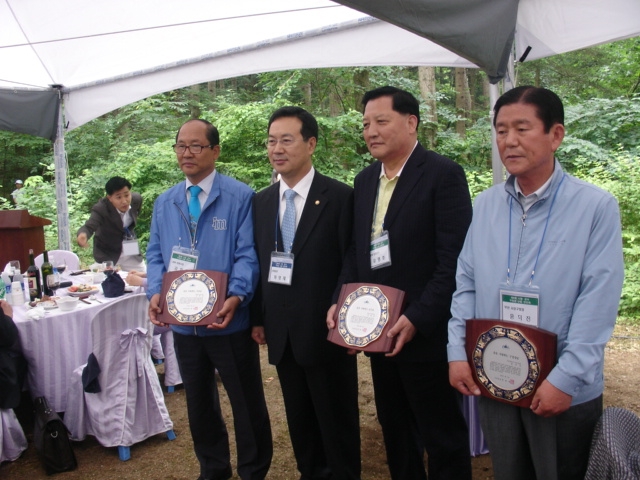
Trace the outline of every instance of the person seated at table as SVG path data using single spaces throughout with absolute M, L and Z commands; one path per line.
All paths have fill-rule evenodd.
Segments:
M 11 305 L 5 300 L 0 300 L 0 371 L 3 375 L 0 375 L 0 409 L 12 409 L 19 406 L 21 395 L 23 382 L 26 372 L 26 363 L 22 356 L 17 353 L 16 346 L 18 342 L 18 331 L 13 321 L 13 310 Z
M 133 270 L 128 272 L 127 276 L 124 279 L 127 284 L 133 286 L 137 286 L 146 289 L 147 285 L 147 276 L 146 272 L 141 272 Z
M 90 217 L 77 233 L 77 244 L 85 249 L 88 245 L 88 241 L 94 233 L 93 255 L 96 262 L 101 263 L 107 261 L 111 261 L 120 266 L 124 271 L 137 270 L 146 271 L 146 266 L 142 257 L 134 230 L 142 205 L 142 198 L 140 194 L 131 191 L 132 185 L 126 178 L 116 176 L 108 180 L 105 186 L 107 196 L 101 199 L 92 207 Z

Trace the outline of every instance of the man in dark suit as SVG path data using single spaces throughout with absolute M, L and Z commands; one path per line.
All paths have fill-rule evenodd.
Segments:
M 267 146 L 270 163 L 280 176 L 281 180 L 254 196 L 254 235 L 260 266 L 260 284 L 252 305 L 253 338 L 258 344 L 268 344 L 269 361 L 276 366 L 282 389 L 292 445 L 302 479 L 360 479 L 360 447 L 356 357 L 328 341 L 325 319 L 351 237 L 352 217 L 352 188 L 316 172 L 312 166 L 312 157 L 318 137 L 318 124 L 310 113 L 299 107 L 283 107 L 273 113 L 269 121 Z M 290 193 L 295 211 L 288 211 L 287 198 Z M 292 222 L 290 234 L 286 224 L 288 215 Z
M 419 105 L 413 94 L 392 87 L 382 87 L 364 94 L 364 140 L 372 156 L 379 160 L 363 170 L 355 179 L 353 243 L 345 263 L 341 283 L 368 282 L 394 287 L 406 293 L 406 306 L 398 321 L 386 334 L 397 339 L 393 351 L 387 354 L 372 354 L 370 358 L 378 418 L 382 427 L 391 477 L 395 480 L 426 479 L 423 457 L 427 449 L 429 479 L 471 479 L 471 470 L 467 428 L 461 409 L 461 397 L 449 386 L 446 350 L 450 302 L 455 286 L 456 261 L 471 219 L 472 209 L 468 187 L 463 169 L 451 160 L 423 148 L 417 140 Z M 334 304 L 327 315 L 327 326 L 334 328 Z
M 121 266 L 123 270 L 145 271 L 146 269 L 134 231 L 135 225 L 142 206 L 142 198 L 140 194 L 131 191 L 132 185 L 126 178 L 116 176 L 108 180 L 105 186 L 107 196 L 101 199 L 92 207 L 90 217 L 77 232 L 77 244 L 84 248 L 88 246 L 88 240 L 95 234 L 93 249 L 93 254 L 95 261 L 101 263 L 109 260 Z

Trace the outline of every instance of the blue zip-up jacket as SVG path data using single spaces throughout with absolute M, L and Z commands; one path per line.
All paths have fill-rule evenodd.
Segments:
M 456 280 L 457 288 L 452 301 L 452 317 L 449 323 L 448 360 L 453 361 L 465 360 L 465 320 L 472 318 L 500 318 L 499 290 L 506 280 L 509 251 L 509 214 L 511 218 L 511 254 L 510 269 L 511 283 L 515 285 L 528 284 L 534 267 L 548 216 L 546 232 L 535 271 L 533 285 L 539 286 L 539 327 L 557 334 L 557 363 L 547 378 L 552 385 L 573 397 L 572 406 L 591 400 L 603 393 L 604 348 L 611 335 L 616 320 L 624 274 L 620 217 L 617 202 L 611 194 L 565 173 L 556 159 L 551 183 L 545 192 L 525 215 L 516 195 L 513 175 L 503 184 L 492 187 L 478 196 L 474 208 L 473 219 L 458 261 Z
M 204 326 L 172 326 L 173 331 L 187 335 L 227 335 L 250 328 L 249 312 L 247 307 L 255 291 L 259 274 L 259 266 L 254 244 L 252 214 L 252 198 L 255 192 L 245 184 L 216 172 L 210 193 L 202 209 L 197 225 L 195 246 L 199 251 L 198 268 L 225 272 L 229 275 L 227 296 L 238 295 L 243 299 L 228 327 L 223 330 L 208 329 Z M 184 181 L 159 196 L 154 205 L 149 244 L 146 251 L 148 280 L 147 293 L 148 298 L 161 291 L 162 275 L 167 271 L 173 246 L 191 247 L 188 206 Z

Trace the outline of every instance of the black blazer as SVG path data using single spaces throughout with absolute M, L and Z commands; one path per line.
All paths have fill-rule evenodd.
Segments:
M 407 303 L 404 313 L 419 331 L 412 341 L 406 344 L 396 359 L 400 361 L 446 361 L 447 325 L 450 315 L 451 298 L 455 288 L 455 276 L 458 256 L 463 244 L 472 215 L 472 208 L 468 186 L 463 169 L 453 161 L 432 151 L 427 151 L 419 143 L 406 163 L 390 200 L 383 227 L 388 231 L 392 265 L 375 271 L 370 268 L 370 238 L 381 167 L 380 162 L 376 162 L 363 170 L 355 179 L 353 241 L 340 283 L 356 282 L 371 282 L 391 286 L 405 291 Z
M 253 199 L 254 229 L 255 240 L 260 266 L 260 280 L 258 289 L 251 305 L 252 325 L 264 325 L 270 363 L 279 364 L 289 339 L 296 362 L 304 366 L 311 366 L 330 361 L 335 355 L 345 355 L 345 349 L 326 341 L 328 333 L 325 320 L 351 238 L 353 189 L 316 171 L 295 236 L 292 251 L 294 255 L 292 286 L 269 283 L 268 278 L 271 252 L 275 249 L 275 235 L 279 237 L 278 250 L 283 251 L 278 219 L 279 203 L 279 182 L 258 193 Z
M 125 231 L 122 225 L 122 220 L 117 210 L 111 203 L 108 198 L 104 197 L 97 202 L 92 208 L 90 217 L 86 222 L 78 231 L 76 236 L 84 231 L 88 239 L 95 234 L 93 246 L 93 253 L 94 259 L 98 262 L 102 262 L 110 260 L 116 263 L 120 257 L 122 250 L 122 242 Z M 130 214 L 133 222 L 129 230 L 133 230 L 136 224 L 142 205 L 142 198 L 140 194 L 135 192 L 131 192 L 131 203 Z

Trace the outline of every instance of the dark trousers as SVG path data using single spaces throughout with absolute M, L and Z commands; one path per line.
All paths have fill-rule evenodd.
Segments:
M 359 480 L 361 471 L 357 371 L 356 357 L 346 354 L 334 361 L 315 366 L 300 366 L 294 358 L 289 344 L 280 362 L 276 367 L 281 385 L 291 440 L 299 471 L 303 480 Z
M 462 398 L 448 383 L 448 362 L 399 362 L 378 354 L 370 356 L 377 412 L 382 429 L 390 472 L 392 480 L 427 480 L 424 465 L 424 450 L 428 455 L 428 480 L 449 479 L 462 480 L 471 479 L 471 467 L 468 429 L 462 411 Z
M 503 480 L 517 478 L 523 480 L 543 479 L 548 480 L 580 480 L 584 478 L 588 463 L 591 441 L 596 424 L 602 414 L 603 404 L 602 395 L 595 399 L 572 407 L 555 417 L 545 418 L 538 416 L 529 409 L 506 404 L 481 396 L 479 402 L 480 421 L 492 458 L 495 480 Z
M 263 390 L 258 347 L 248 330 L 229 335 L 203 337 L 174 334 L 177 356 L 186 395 L 189 422 L 195 451 L 201 467 L 201 477 L 209 479 L 227 479 L 231 477 L 230 455 L 227 430 L 221 413 L 215 373 L 217 369 L 230 401 L 233 412 L 238 461 L 238 474 L 242 480 L 262 480 L 267 475 L 272 456 L 272 441 L 270 423 Z

